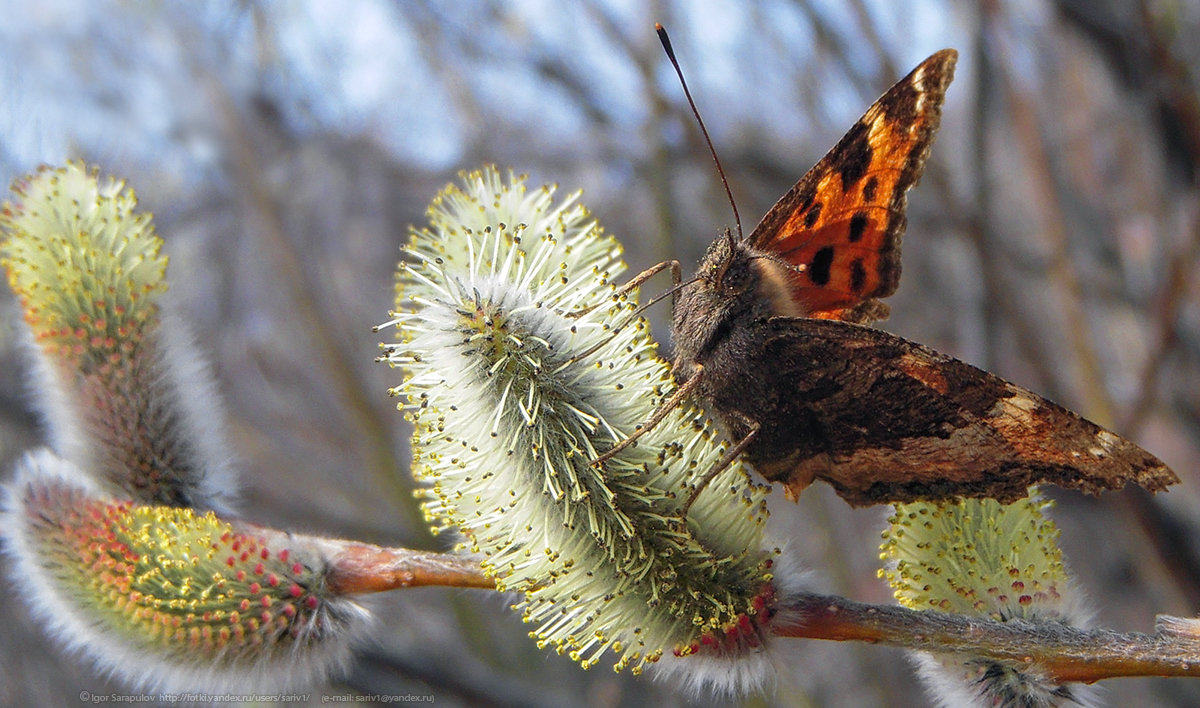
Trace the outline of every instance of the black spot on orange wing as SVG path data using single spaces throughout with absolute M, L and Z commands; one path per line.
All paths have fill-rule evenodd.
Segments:
M 818 202 L 812 205 L 811 209 L 808 209 L 804 216 L 804 223 L 806 228 L 812 228 L 820 216 L 822 208 L 822 204 Z
M 850 243 L 855 243 L 861 240 L 869 223 L 868 216 L 864 213 L 858 212 L 850 219 L 849 226 L 848 239 Z M 861 267 L 861 261 L 857 261 Z
M 906 192 L 918 181 L 940 119 L 941 107 L 957 56 L 955 50 L 944 50 L 929 57 L 882 96 L 823 159 L 772 208 L 747 239 L 753 247 L 776 255 L 798 267 L 793 277 L 792 296 L 799 309 L 813 317 L 862 321 L 887 311 L 877 299 L 891 295 L 898 285 L 900 272 L 900 241 L 905 225 Z M 811 265 L 828 260 L 828 269 L 814 274 Z
M 807 275 L 812 282 L 818 285 L 823 285 L 827 284 L 830 278 L 831 271 L 834 255 L 834 247 L 826 246 L 815 253 L 807 268 Z
M 833 150 L 834 156 L 833 163 L 841 178 L 841 187 L 844 192 L 848 191 L 859 182 L 871 166 L 873 157 L 873 151 L 869 140 L 870 126 L 859 121 L 845 136 Z
M 866 272 L 861 259 L 855 259 L 851 265 L 851 289 L 855 292 L 861 292 L 865 285 L 866 277 Z
M 878 186 L 878 179 L 874 177 L 870 177 L 865 182 L 862 189 L 862 198 L 865 204 L 874 201 L 876 190 Z

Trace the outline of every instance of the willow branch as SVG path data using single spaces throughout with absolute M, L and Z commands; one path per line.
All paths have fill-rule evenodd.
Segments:
M 495 589 L 494 581 L 482 573 L 477 559 L 450 554 L 414 551 L 408 549 L 388 548 L 358 543 L 348 543 L 335 557 L 327 581 L 333 591 L 349 594 L 376 592 L 418 586 L 444 586 Z
M 803 617 L 798 623 L 775 630 L 780 636 L 841 641 L 862 641 L 925 651 L 968 655 L 1021 664 L 1035 664 L 1058 681 L 1089 683 L 1108 678 L 1139 676 L 1200 676 L 1200 636 L 1196 621 L 1160 615 L 1155 635 L 1117 632 L 1105 629 L 1085 630 L 1057 623 L 1014 620 L 1003 622 L 932 611 L 915 611 L 900 607 L 862 603 L 835 596 L 805 594 L 792 602 L 789 609 Z
M 950 653 L 1039 667 L 1057 681 L 1089 683 L 1108 678 L 1139 676 L 1200 676 L 1200 621 L 1159 615 L 1155 634 L 1123 633 L 1105 629 L 1081 629 L 1054 622 L 1037 622 L 1015 619 L 1005 622 L 933 611 L 917 611 L 895 606 L 863 603 L 832 595 L 801 594 L 784 609 L 801 620 L 774 628 L 775 634 L 782 637 L 864 642 L 938 653 Z M 494 580 L 483 573 L 477 556 L 426 552 L 376 546 L 355 541 L 291 534 L 245 522 L 236 522 L 237 529 L 269 540 L 285 538 L 322 546 L 330 566 L 326 576 L 330 589 L 339 594 L 360 594 L 423 586 L 495 589 Z
M 435 586 L 495 589 L 494 580 L 483 573 L 478 556 L 420 551 L 405 548 L 385 547 L 349 540 L 289 533 L 243 521 L 235 521 L 234 526 L 239 530 L 285 547 L 296 542 L 321 548 L 328 564 L 326 580 L 331 592 L 347 595 L 373 593 L 412 587 Z

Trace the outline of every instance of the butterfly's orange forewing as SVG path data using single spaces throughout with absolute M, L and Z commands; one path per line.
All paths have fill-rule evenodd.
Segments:
M 957 52 L 949 48 L 930 56 L 877 100 L 832 150 L 774 205 L 749 237 L 752 247 L 778 255 L 797 269 L 792 283 L 792 297 L 809 317 L 858 321 L 880 318 L 887 309 L 874 300 L 893 294 L 900 277 L 900 241 L 905 225 L 906 192 L 918 182 L 939 122 L 944 93 L 952 78 Z

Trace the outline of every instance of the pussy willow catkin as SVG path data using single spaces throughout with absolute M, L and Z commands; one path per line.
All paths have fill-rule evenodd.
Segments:
M 268 691 L 314 684 L 343 663 L 367 626 L 367 614 L 357 603 L 328 589 L 326 553 L 320 544 L 279 534 L 270 540 L 240 531 L 212 512 L 227 510 L 233 494 L 227 450 L 218 432 L 220 413 L 207 374 L 190 342 L 162 312 L 166 262 L 149 214 L 138 212 L 132 190 L 76 162 L 57 168 L 46 167 L 17 181 L 0 215 L 0 257 L 29 329 L 35 376 L 29 390 L 43 408 L 54 450 L 28 454 L 5 489 L 0 526 L 15 594 L 27 601 L 50 635 L 133 687 L 179 694 Z
M 348 661 L 352 644 L 366 628 L 367 614 L 354 600 L 331 593 L 325 583 L 327 563 L 322 549 L 302 540 L 266 539 L 239 531 L 213 513 L 169 506 L 151 506 L 110 498 L 72 464 L 45 450 L 26 456 L 8 487 L 2 516 L 6 548 L 11 558 L 10 578 L 52 635 L 69 649 L 81 652 L 103 670 L 140 689 L 170 693 L 242 694 L 295 688 L 313 684 Z
M 1067 570 L 1057 544 L 1058 528 L 1042 513 L 1052 504 L 1036 494 L 1006 506 L 989 499 L 969 499 L 952 502 L 897 504 L 880 551 L 887 566 L 879 574 L 891 584 L 898 602 L 912 609 L 931 609 L 1004 621 L 1019 619 L 1040 622 L 1052 633 L 1056 624 L 1087 625 L 1087 613 L 1082 610 L 1080 594 Z M 921 676 L 932 697 L 944 706 L 980 706 L 1038 708 L 1094 705 L 1092 687 L 1055 681 L 1035 664 L 1003 662 L 960 654 L 915 654 Z
M 0 215 L 0 259 L 33 338 L 34 402 L 42 408 L 52 447 L 111 492 L 148 503 L 228 511 L 234 494 L 233 476 L 226 463 L 229 457 L 220 429 L 221 412 L 207 371 L 181 324 L 165 316 L 161 307 L 167 262 L 149 213 L 138 212 L 136 196 L 123 182 L 110 178 L 101 179 L 96 171 L 74 161 L 58 168 L 47 167 L 16 181 Z
M 484 567 L 502 587 L 524 595 L 518 605 L 537 640 L 591 667 L 612 651 L 618 668 L 641 669 L 665 654 L 721 656 L 736 664 L 760 664 L 774 597 L 772 550 L 764 547 L 765 494 L 736 463 L 720 475 L 694 503 L 685 521 L 680 511 L 692 483 L 718 460 L 723 448 L 698 410 L 682 406 L 638 442 L 598 467 L 588 463 L 644 423 L 674 385 L 631 295 L 620 295 L 612 280 L 624 269 L 616 241 L 603 233 L 574 196 L 555 202 L 551 187 L 527 189 L 523 179 L 487 168 L 462 175 L 462 186 L 448 186 L 430 205 L 428 227 L 413 230 L 398 272 L 397 343 L 387 346 L 387 360 L 405 370 L 406 380 L 394 389 L 414 426 L 414 476 L 421 482 L 426 514 L 437 528 L 459 531 L 463 547 L 485 555 Z M 699 668 L 707 662 L 676 661 Z

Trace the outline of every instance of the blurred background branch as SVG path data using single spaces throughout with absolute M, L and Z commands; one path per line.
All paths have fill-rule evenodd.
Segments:
M 261 523 L 426 549 L 449 547 L 450 539 L 430 539 L 417 515 L 406 470 L 408 430 L 384 393 L 399 374 L 373 362 L 380 337 L 370 327 L 388 319 L 397 248 L 429 198 L 460 169 L 491 161 L 576 189 L 606 229 L 622 239 L 635 270 L 672 255 L 689 266 L 732 215 L 652 28 L 666 23 L 749 226 L 836 141 L 880 91 L 930 53 L 950 45 L 963 52 L 925 183 L 912 193 L 902 283 L 885 328 L 992 370 L 1129 435 L 1170 464 L 1185 482 L 1166 496 L 1056 494 L 1064 552 L 1096 604 L 1099 623 L 1122 631 L 1149 626 L 1157 612 L 1188 616 L 1200 609 L 1200 490 L 1200 192 L 1200 98 L 1198 94 L 1200 7 L 1195 2 L 1099 0 L 835 2 L 795 0 L 544 4 L 529 2 L 159 3 L 1 0 L 8 19 L 0 30 L 0 169 L 6 182 L 41 163 L 81 157 L 129 180 L 166 240 L 174 304 L 214 363 L 244 479 L 243 511 Z M 685 699 L 660 683 L 576 667 L 536 649 L 504 601 L 418 589 L 378 603 L 386 632 L 335 691 L 436 693 L 439 702 L 496 704 L 681 705 Z M 823 576 L 826 590 L 864 601 L 887 602 L 890 591 L 874 574 L 883 510 L 850 510 L 824 488 L 814 488 L 794 508 L 774 499 L 776 533 Z M 893 649 L 796 641 L 798 668 L 763 705 L 925 705 L 905 657 Z M 49 645 L 1 583 L 0 704 L 65 703 L 81 691 L 119 691 Z M 0 458 L 7 462 L 40 440 L 24 393 L 20 336 L 8 321 L 0 329 Z M 1110 704 L 1200 704 L 1194 681 L 1106 681 Z M 653 314 L 665 346 L 666 307 Z

